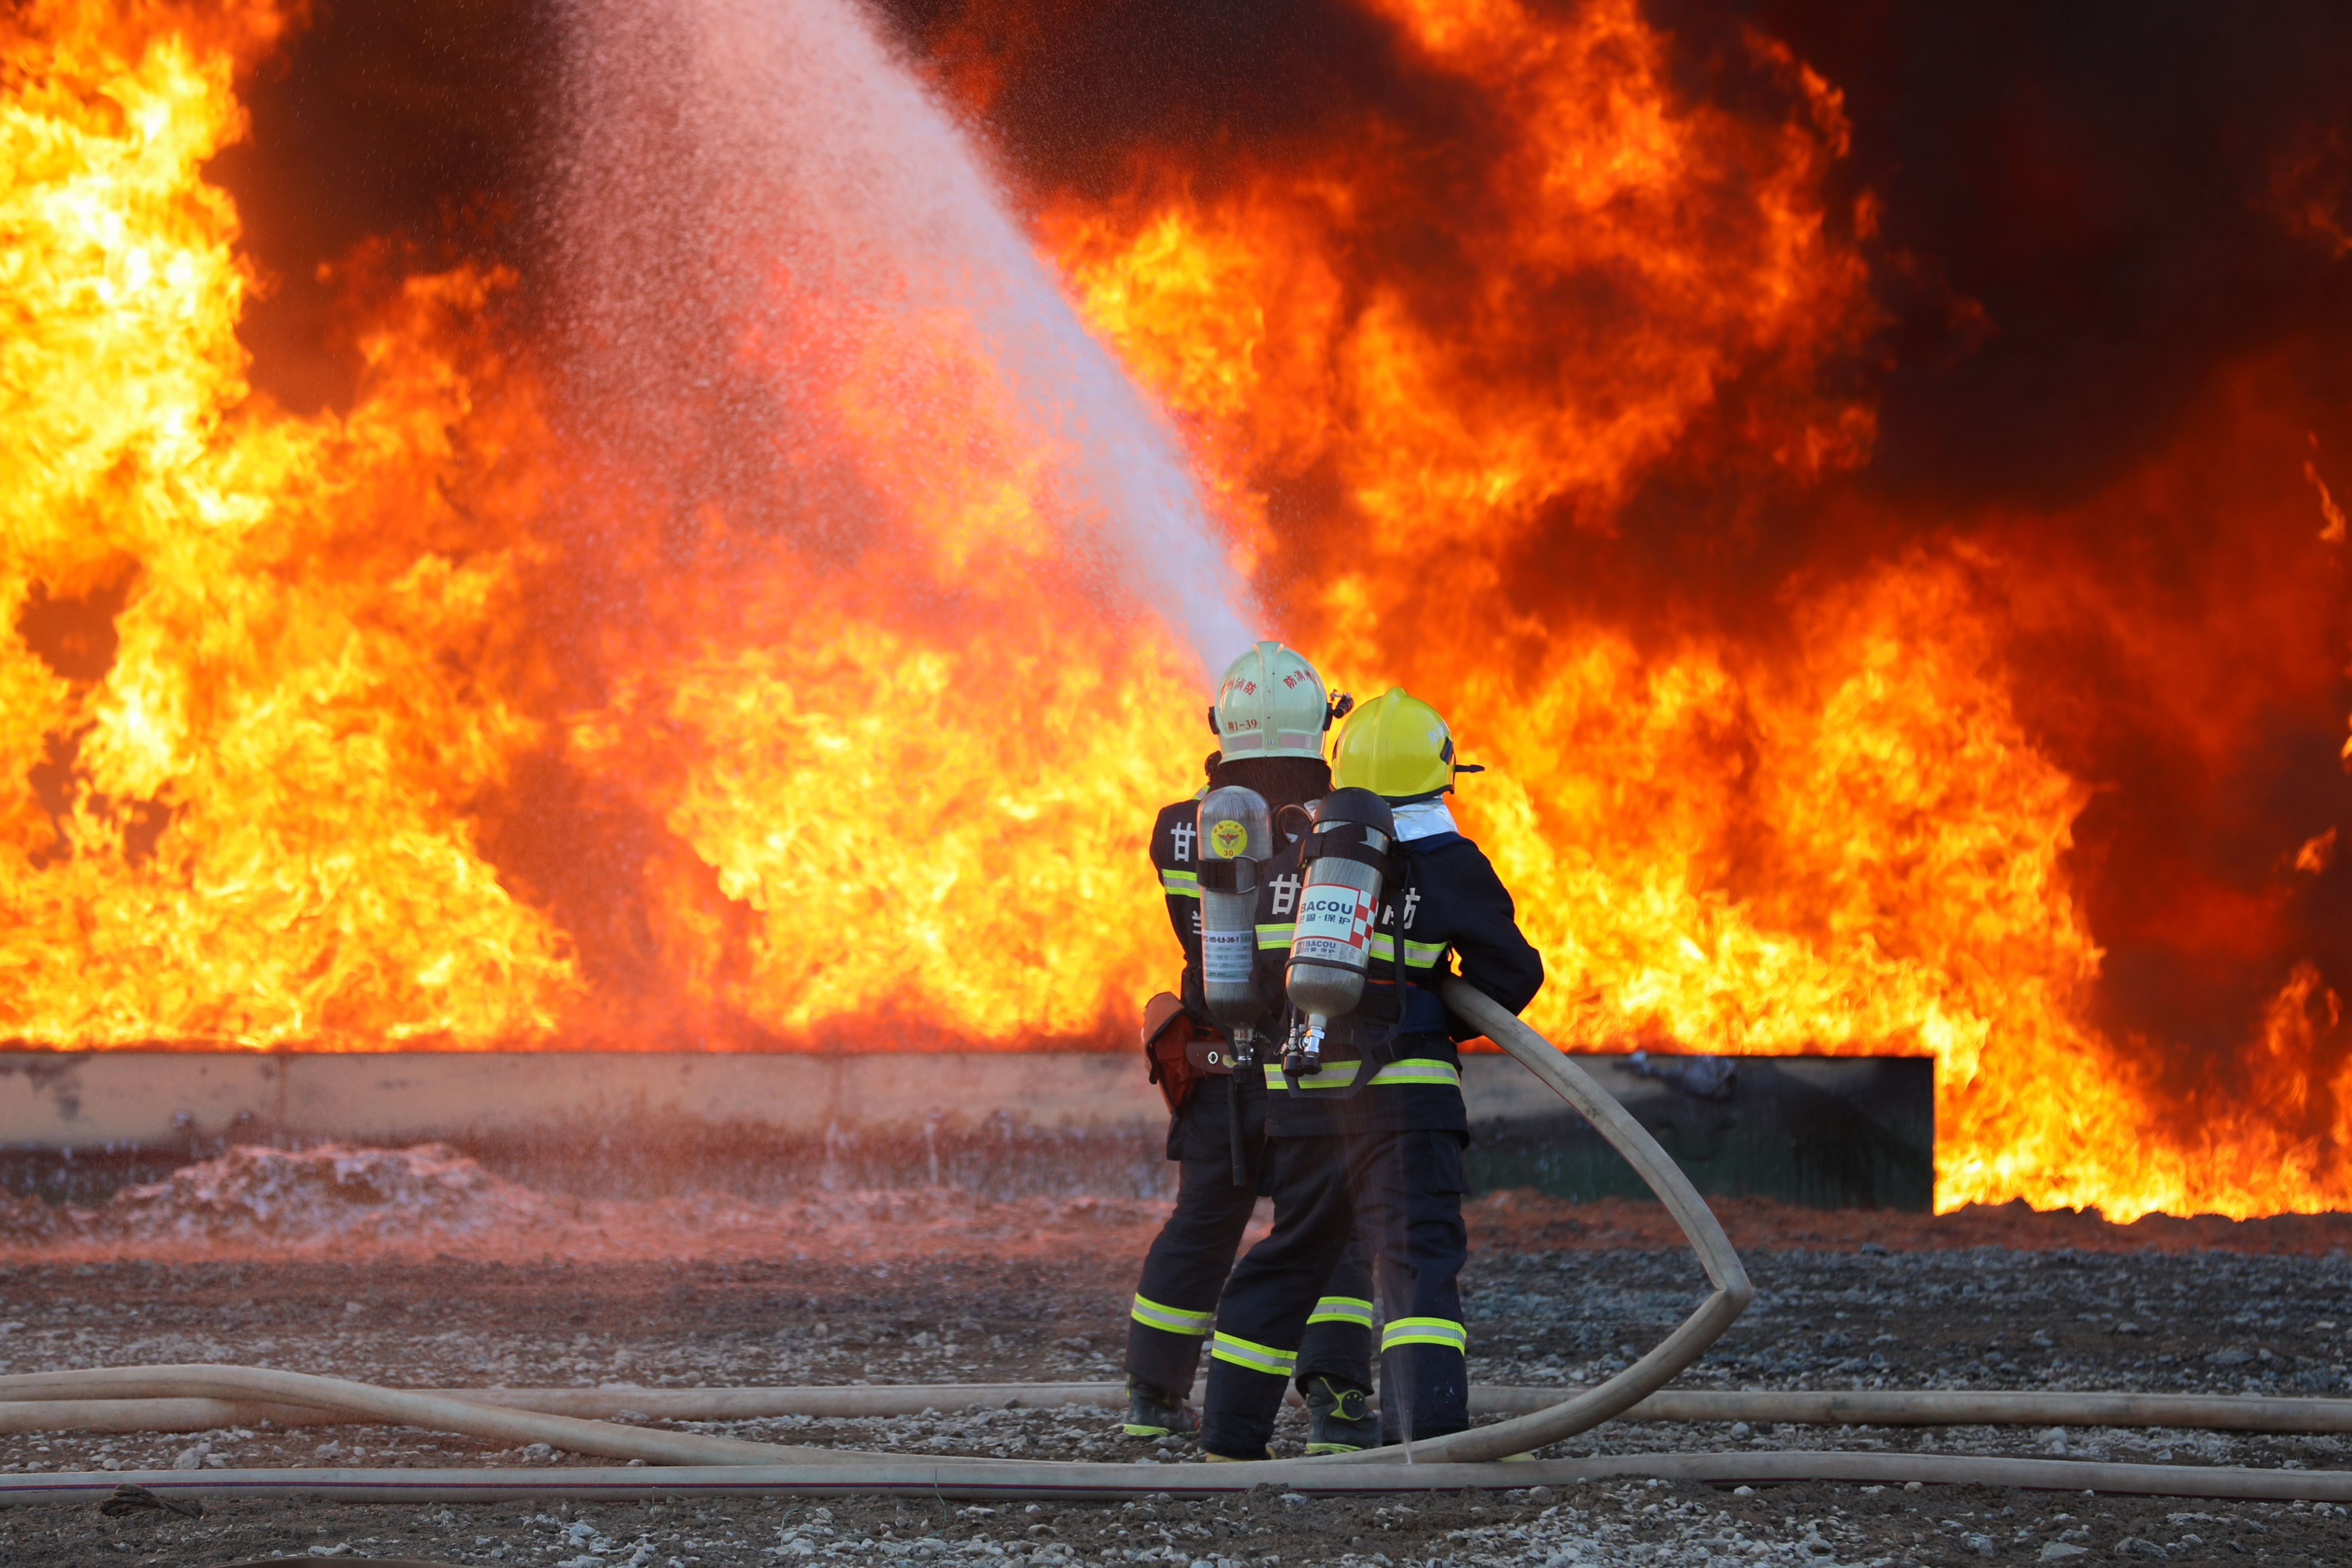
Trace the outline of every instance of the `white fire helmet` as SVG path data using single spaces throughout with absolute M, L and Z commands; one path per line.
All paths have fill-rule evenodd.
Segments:
M 1261 641 L 1230 665 L 1209 716 L 1227 762 L 1263 757 L 1319 758 L 1330 711 L 1323 682 L 1314 667 L 1296 651 L 1276 641 Z

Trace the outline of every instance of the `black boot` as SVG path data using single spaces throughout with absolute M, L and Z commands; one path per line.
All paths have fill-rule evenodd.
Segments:
M 1310 1455 L 1349 1453 L 1381 1444 L 1379 1421 L 1370 1412 L 1368 1391 L 1318 1374 L 1309 1379 L 1304 1393 L 1310 1422 L 1306 1452 Z
M 1154 1438 L 1173 1435 L 1188 1436 L 1196 1434 L 1199 1426 L 1197 1415 L 1181 1396 L 1174 1396 L 1130 1374 L 1126 1382 L 1130 1405 L 1124 1432 L 1129 1437 Z

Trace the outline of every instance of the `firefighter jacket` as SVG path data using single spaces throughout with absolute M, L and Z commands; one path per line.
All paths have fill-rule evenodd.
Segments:
M 1281 1073 L 1277 1052 L 1268 1051 L 1269 1129 L 1279 1137 L 1362 1130 L 1466 1130 L 1456 1043 L 1481 1032 L 1446 1012 L 1435 987 L 1454 973 L 1517 1015 L 1533 1000 L 1544 980 L 1541 959 L 1517 927 L 1514 902 L 1482 850 L 1459 832 L 1441 800 L 1398 807 L 1393 866 L 1369 947 L 1370 963 L 1362 1001 L 1355 1012 L 1329 1025 L 1320 1073 L 1293 1083 Z M 1260 988 L 1280 989 L 1302 878 L 1303 843 L 1287 848 L 1269 866 L 1259 903 Z

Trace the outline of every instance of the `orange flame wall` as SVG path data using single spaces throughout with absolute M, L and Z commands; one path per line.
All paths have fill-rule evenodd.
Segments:
M 2145 329 L 2115 325 L 2099 395 L 2036 403 L 2035 328 L 2119 311 L 2113 293 L 1977 289 L 1969 268 L 2000 247 L 1917 193 L 1927 174 L 2044 226 L 2053 255 L 2095 250 L 2114 187 L 2034 82 L 2001 126 L 2056 127 L 1954 172 L 1869 138 L 1889 117 L 1872 47 L 1789 16 L 1403 0 L 1318 8 L 1255 66 L 1146 80 L 1105 31 L 1174 29 L 1133 57 L 1184 63 L 1187 21 L 1043 3 L 898 16 L 912 57 L 1003 148 L 1005 179 L 1085 316 L 1180 425 L 1248 589 L 1343 688 L 1404 683 L 1446 708 L 1483 774 L 1457 808 L 1514 889 L 1551 976 L 1530 1018 L 1566 1046 L 1738 1052 L 1932 1052 L 1939 1066 L 1938 1198 L 2251 1214 L 2344 1205 L 2352 1087 L 2340 1017 L 2343 691 L 2347 134 L 2294 112 L 2215 180 L 2266 290 L 2250 325 L 2154 310 L 2198 341 L 2141 357 Z M 313 409 L 237 336 L 318 282 L 247 250 L 217 164 L 291 19 L 268 6 L 48 4 L 1 23 L 0 215 L 10 342 L 0 362 L 0 1032 L 38 1046 L 946 1047 L 1116 1044 L 1173 956 L 1138 841 L 1150 810 L 1193 787 L 1204 742 L 1198 675 L 1140 597 L 1104 597 L 1061 543 L 1052 468 L 959 323 L 802 320 L 810 340 L 742 345 L 796 366 L 795 464 L 848 479 L 855 517 L 671 481 L 597 449 L 555 363 L 525 225 L 442 227 L 333 253 L 338 351 L 351 392 Z M 2137 408 L 2053 436 L 2047 409 Z M 2093 282 L 2130 293 L 2128 255 Z

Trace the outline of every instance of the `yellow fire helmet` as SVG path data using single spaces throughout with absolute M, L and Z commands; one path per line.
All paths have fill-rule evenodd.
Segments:
M 1431 705 L 1394 687 L 1354 709 L 1337 740 L 1332 761 L 1334 787 L 1368 789 L 1396 805 L 1437 796 L 1451 791 L 1456 773 L 1484 771 L 1478 767 L 1456 763 L 1451 732 L 1443 716 Z
M 1333 716 L 1322 679 L 1309 661 L 1279 641 L 1262 641 L 1231 663 L 1208 717 L 1227 762 L 1265 757 L 1320 758 L 1323 736 Z

